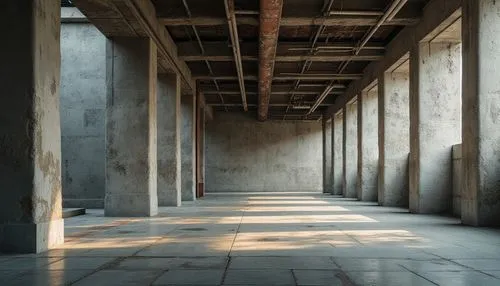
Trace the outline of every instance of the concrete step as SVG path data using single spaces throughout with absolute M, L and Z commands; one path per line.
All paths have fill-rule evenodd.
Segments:
M 86 209 L 84 208 L 64 208 L 63 211 L 63 218 L 68 218 L 77 216 L 86 214 Z

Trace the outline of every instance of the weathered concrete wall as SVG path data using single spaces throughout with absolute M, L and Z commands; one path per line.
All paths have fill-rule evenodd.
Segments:
M 332 134 L 332 120 L 324 116 L 322 120 L 323 144 L 323 193 L 332 193 Z
M 392 206 L 407 207 L 409 203 L 408 168 L 408 155 L 410 151 L 409 140 L 410 135 L 409 100 L 409 73 L 402 73 L 386 72 L 378 81 L 378 88 L 379 94 L 378 103 L 379 119 L 378 117 L 379 126 L 378 130 L 379 136 L 379 164 L 378 187 L 378 201 L 380 205 L 387 206 Z
M 0 6 L 1 19 L 0 31 L 4 39 L 0 47 L 0 85 L 3 91 L 0 100 L 0 252 L 34 253 L 44 251 L 64 242 L 64 225 L 62 217 L 60 116 L 59 112 L 60 76 L 60 10 L 58 1 L 30 0 L 32 1 L 1 1 Z
M 252 117 L 247 115 L 230 113 L 216 113 L 212 121 L 207 122 L 205 135 L 206 139 L 206 192 L 258 192 L 301 191 L 322 192 L 322 139 L 321 122 L 258 122 Z
M 374 89 L 362 93 L 358 98 L 358 162 L 357 195 L 358 199 L 365 201 L 377 201 L 378 194 L 377 190 L 378 178 L 378 157 L 379 152 L 378 147 L 378 89 Z
M 461 217 L 461 202 L 462 204 L 461 196 L 463 183 L 462 160 L 462 144 L 458 144 L 453 146 L 452 151 L 452 155 L 453 177 L 452 182 L 453 180 L 453 215 L 457 217 Z
M 117 37 L 107 41 L 107 99 L 106 130 L 106 177 L 105 216 L 154 216 L 158 212 L 157 189 L 157 78 L 157 52 L 155 44 L 150 38 Z
M 456 43 L 422 43 L 410 53 L 410 171 L 410 211 L 417 213 L 443 213 L 450 212 L 452 208 L 452 167 L 451 152 L 452 146 L 461 142 L 461 45 Z
M 343 112 L 338 112 L 333 118 L 333 148 L 333 194 L 336 195 L 342 195 L 343 181 Z
M 106 38 L 90 23 L 62 23 L 61 28 L 61 96 L 60 100 L 61 110 L 62 164 L 63 203 L 65 207 L 104 208 L 105 181 L 105 120 L 106 98 Z
M 196 175 L 195 170 L 195 164 L 196 160 L 195 153 L 195 125 L 196 121 L 195 102 L 195 96 L 191 95 L 183 95 L 181 101 L 182 126 L 181 161 L 181 177 L 182 183 L 181 185 L 182 201 L 192 201 L 196 199 L 195 186 Z
M 353 102 L 347 104 L 344 110 L 345 110 L 343 145 L 344 154 L 343 155 L 344 169 L 343 176 L 343 195 L 348 198 L 357 198 L 357 173 L 358 169 L 357 167 L 358 161 L 357 157 L 358 153 L 357 144 L 357 107 L 358 103 L 354 100 Z
M 462 221 L 466 224 L 480 226 L 500 226 L 500 100 L 499 92 L 500 88 L 499 74 L 500 56 L 500 1 L 482 0 L 476 1 L 464 1 L 462 29 L 463 33 L 463 117 L 463 144 L 464 186 L 462 210 Z

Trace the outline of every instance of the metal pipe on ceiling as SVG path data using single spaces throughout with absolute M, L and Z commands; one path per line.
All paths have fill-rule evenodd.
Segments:
M 376 25 L 371 28 L 368 32 L 363 38 L 358 46 L 355 50 L 355 55 L 359 54 L 361 50 L 368 42 L 378 30 L 387 20 L 389 16 L 393 14 L 397 14 L 402 7 L 403 7 L 407 0 L 395 0 L 389 7 L 384 14 L 378 21 Z M 404 3 L 401 6 L 400 3 Z
M 381 16 L 385 13 L 384 12 L 378 11 L 333 11 L 329 12 L 329 15 L 336 16 L 336 15 L 341 16 Z
M 396 7 L 393 11 L 393 12 L 389 14 L 386 21 L 392 21 L 395 17 L 400 11 L 403 7 L 408 1 L 409 0 L 402 0 Z
M 313 38 L 313 40 L 309 49 L 309 54 L 313 54 L 315 52 L 316 48 L 316 44 L 318 40 L 320 35 L 322 34 L 325 29 L 325 25 L 323 24 L 318 27 L 318 28 Z M 328 3 L 325 2 L 325 4 L 322 10 L 323 12 L 323 16 L 327 16 L 331 11 L 335 0 L 328 0 Z M 291 92 L 290 102 L 290 106 L 295 98 L 295 93 L 298 88 L 300 84 L 300 80 L 296 80 L 295 86 Z M 309 70 L 311 66 L 312 62 L 310 60 L 306 60 L 304 63 L 300 72 L 302 74 Z M 288 113 L 289 107 L 287 107 L 283 120 L 287 119 L 286 118 L 286 114 Z
M 233 12 L 237 15 L 259 15 L 259 11 L 247 10 L 236 10 Z
M 202 42 L 198 32 L 195 25 L 192 24 L 191 27 L 196 38 L 200 49 L 201 54 L 203 55 L 205 54 L 205 50 Z M 221 93 L 220 92 L 220 88 L 216 79 L 213 79 L 213 82 L 218 92 L 219 98 L 222 104 L 223 106 L 224 104 L 224 99 Z M 187 0 L 182 0 L 186 13 L 191 20 L 192 16 L 190 9 L 188 5 Z M 208 60 L 204 61 L 206 65 L 210 75 L 214 74 L 211 66 Z M 224 107 L 226 112 L 228 111 L 227 107 Z
M 391 4 L 386 10 L 384 14 L 378 21 L 376 25 L 371 28 L 365 35 L 354 50 L 354 54 L 352 55 L 351 59 L 343 63 L 340 67 L 338 73 L 342 73 L 351 61 L 354 56 L 358 55 L 368 42 L 383 24 L 388 20 L 389 16 L 393 16 L 397 14 L 403 7 L 406 4 L 407 0 L 394 0 Z M 336 82 L 333 79 L 325 89 L 325 90 L 318 98 L 315 103 L 307 113 L 306 116 L 314 112 L 328 95 L 332 89 L 331 86 Z
M 245 85 L 244 78 L 242 61 L 240 49 L 239 39 L 234 7 L 234 0 L 224 0 L 227 19 L 229 27 L 230 36 L 232 44 L 232 48 L 235 60 L 241 94 L 244 111 L 248 111 Z

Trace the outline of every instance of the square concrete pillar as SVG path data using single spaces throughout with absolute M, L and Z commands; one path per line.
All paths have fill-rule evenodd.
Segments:
M 378 165 L 378 93 L 378 89 L 372 89 L 372 90 L 364 92 L 358 97 L 358 159 L 357 198 L 363 201 L 377 201 Z
M 61 141 L 59 103 L 60 83 L 60 3 L 56 1 L 33 0 L 29 1 L 9 1 L 0 1 L 0 12 L 2 19 L 0 29 L 3 39 L 0 49 L 0 83 L 2 91 L 0 98 L 0 252 L 25 253 L 36 253 L 45 251 L 64 242 L 64 225 L 62 217 L 61 168 Z
M 196 163 L 196 146 L 195 142 L 196 136 L 196 131 L 195 127 L 196 121 L 196 97 L 192 94 L 182 96 L 181 102 L 182 124 L 181 163 L 181 193 L 182 201 L 192 201 L 196 200 L 196 169 L 195 171 Z
M 106 152 L 106 179 L 105 216 L 154 216 L 158 213 L 157 190 L 157 106 L 156 98 L 157 70 L 157 51 L 154 42 L 148 38 L 118 37 L 107 40 L 107 85 Z
M 357 104 L 358 106 L 357 97 L 354 100 L 347 104 L 344 109 L 345 115 L 343 123 L 344 123 L 343 142 L 343 163 L 344 161 L 343 170 L 343 195 L 348 198 L 357 198 L 357 173 L 358 169 L 357 166 L 358 162 L 357 157 L 358 153 L 357 138 L 358 135 L 357 130 Z
M 478 0 L 476 1 L 464 1 L 462 22 L 463 28 L 463 141 L 462 149 L 463 163 L 463 182 L 461 215 L 463 223 L 476 226 L 500 226 L 500 82 L 499 78 L 500 56 L 500 1 Z
M 204 197 L 204 166 L 205 162 L 204 147 L 204 139 L 205 117 L 205 110 L 203 106 L 204 103 L 203 94 L 199 93 L 197 94 L 197 98 L 196 133 L 196 179 L 197 181 L 196 192 L 197 190 L 196 197 Z
M 181 81 L 180 76 L 169 74 L 160 74 L 158 77 L 158 198 L 160 206 L 181 206 Z
M 201 197 L 205 196 L 205 192 L 206 170 L 206 160 L 207 162 L 206 153 L 206 129 L 207 121 L 208 117 L 206 111 L 206 110 L 211 107 L 204 106 L 201 113 L 201 125 L 200 129 L 201 129 L 199 134 L 201 138 L 199 139 L 200 143 L 200 148 L 201 156 L 200 154 L 201 162 L 200 161 L 201 168 L 200 172 L 201 180 L 200 178 L 201 183 L 199 191 L 199 197 Z
M 445 213 L 451 211 L 452 203 L 452 146 L 461 142 L 461 43 L 435 42 L 421 43 L 410 52 L 410 163 L 409 167 L 410 187 L 410 211 L 414 213 Z
M 332 168 L 332 132 L 331 134 L 332 128 L 332 121 L 330 117 L 323 116 L 322 120 L 323 150 L 323 193 L 332 193 L 332 178 L 331 174 Z
M 343 111 L 339 111 L 332 119 L 332 135 L 333 147 L 332 151 L 333 161 L 333 195 L 342 195 L 343 183 Z
M 378 80 L 378 91 L 379 95 L 378 102 L 378 116 L 379 152 L 378 189 L 378 201 L 380 205 L 385 206 L 407 207 L 409 203 L 408 168 L 408 156 L 410 151 L 409 142 L 410 138 L 409 99 L 409 73 L 387 72 Z

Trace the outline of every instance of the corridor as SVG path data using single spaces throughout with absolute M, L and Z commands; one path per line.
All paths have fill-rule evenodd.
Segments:
M 87 215 L 65 219 L 65 244 L 60 248 L 39 254 L 0 256 L 0 285 L 262 285 L 478 285 L 500 285 L 500 229 L 463 227 L 458 219 L 439 216 L 409 214 L 406 209 L 376 206 L 376 204 L 315 193 L 272 193 L 224 194 L 212 193 L 197 201 L 188 203 L 181 208 L 161 207 L 159 216 L 151 218 L 105 218 L 102 210 L 88 210 Z

